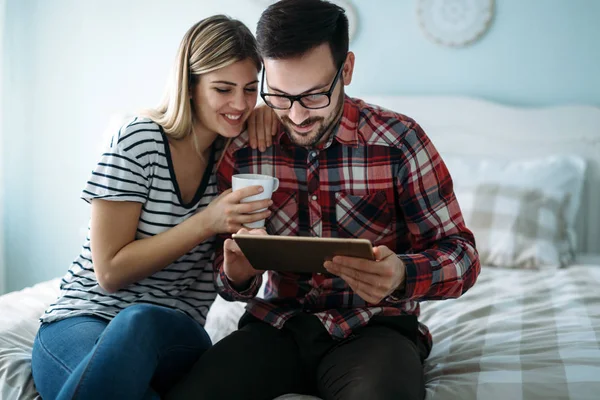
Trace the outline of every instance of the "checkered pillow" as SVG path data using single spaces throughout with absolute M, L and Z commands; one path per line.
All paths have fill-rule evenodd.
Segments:
M 474 233 L 482 264 L 500 267 L 534 269 L 543 267 L 556 268 L 568 264 L 574 257 L 565 219 L 565 212 L 569 199 L 569 194 L 555 195 L 545 193 L 538 189 L 527 189 L 511 186 L 495 184 L 480 184 L 478 185 L 454 188 L 467 225 Z

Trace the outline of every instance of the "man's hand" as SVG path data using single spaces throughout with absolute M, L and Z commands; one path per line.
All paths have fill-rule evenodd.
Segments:
M 396 290 L 404 288 L 406 270 L 405 266 L 395 253 L 385 246 L 379 246 L 374 249 L 375 261 L 352 257 L 338 256 L 334 257 L 332 261 L 327 261 L 323 264 L 327 271 L 342 278 L 360 297 L 369 303 L 374 304 L 378 304 L 384 299 Z
M 264 271 L 254 269 L 239 247 L 233 239 L 227 239 L 224 243 L 224 271 L 227 277 L 236 290 L 242 289 L 248 286 L 249 281 L 255 276 L 263 273 Z M 237 233 L 241 234 L 268 235 L 263 229 L 254 229 L 250 231 L 242 227 Z
M 277 134 L 278 120 L 273 110 L 269 107 L 265 105 L 260 105 L 254 109 L 248 119 L 247 126 L 250 147 L 254 149 L 258 148 L 262 152 L 272 145 L 272 137 Z

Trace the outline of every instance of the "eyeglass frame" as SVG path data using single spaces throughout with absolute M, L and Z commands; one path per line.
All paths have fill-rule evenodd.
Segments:
M 344 60 L 338 70 L 330 87 L 328 91 L 324 92 L 303 94 L 299 95 L 293 95 L 273 94 L 264 92 L 265 73 L 265 69 L 263 65 L 260 93 L 261 97 L 267 106 L 277 110 L 290 110 L 293 106 L 294 102 L 298 101 L 301 106 L 307 109 L 322 109 L 328 107 L 331 103 L 331 96 L 340 77 L 343 70 L 345 64 L 345 60 Z M 311 96 L 315 95 L 323 95 L 327 96 L 328 100 L 327 104 L 321 107 L 308 107 L 302 102 L 302 98 Z M 288 108 L 284 108 L 274 107 L 269 104 L 265 97 L 275 97 L 286 98 L 290 101 L 290 105 Z

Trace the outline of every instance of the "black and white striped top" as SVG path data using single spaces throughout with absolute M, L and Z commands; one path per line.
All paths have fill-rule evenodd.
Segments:
M 204 177 L 192 201 L 188 204 L 183 203 L 175 177 L 167 139 L 161 127 L 148 119 L 136 118 L 121 128 L 112 139 L 83 190 L 82 198 L 88 202 L 94 199 L 139 202 L 143 204 L 136 235 L 136 240 L 158 234 L 182 222 L 209 204 L 218 195 L 214 168 L 220 151 L 214 146 Z M 79 255 L 63 278 L 61 284 L 61 293 L 57 301 L 51 305 L 41 317 L 41 322 L 51 322 L 78 315 L 95 315 L 109 319 L 113 318 L 119 311 L 132 304 L 145 303 L 160 305 L 180 310 L 200 323 L 204 324 L 207 313 L 216 296 L 213 280 L 212 263 L 214 256 L 214 237 L 205 241 L 162 270 L 143 280 L 128 286 L 113 294 L 104 291 L 97 282 L 93 267 L 88 227 L 88 234 Z

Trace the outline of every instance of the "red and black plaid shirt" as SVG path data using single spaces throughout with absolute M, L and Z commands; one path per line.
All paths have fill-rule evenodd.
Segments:
M 232 288 L 223 270 L 223 249 L 218 247 L 215 265 L 216 283 L 221 296 L 228 300 L 248 301 L 247 311 L 260 319 L 280 329 L 288 318 L 303 311 L 317 316 L 331 335 L 336 338 L 345 338 L 356 328 L 366 325 L 373 316 L 419 315 L 419 301 L 459 297 L 475 283 L 481 267 L 472 234 L 465 226 L 448 170 L 434 146 L 418 124 L 406 116 L 366 104 L 360 100 L 346 97 L 341 121 L 323 147 L 310 150 L 293 145 L 283 130 L 276 136 L 273 146 L 262 153 L 249 147 L 248 136 L 244 133 L 234 140 L 227 150 L 218 170 L 218 184 L 220 192 L 231 187 L 231 175 L 238 173 L 257 173 L 275 176 L 280 180 L 280 187 L 273 195 L 272 215 L 266 221 L 267 232 L 271 235 L 367 238 L 376 246 L 384 245 L 394 251 L 406 266 L 405 288 L 376 305 L 367 304 L 341 278 L 328 274 L 298 274 L 269 271 L 264 299 L 255 297 L 262 282 L 262 276 L 255 277 L 248 289 L 240 293 Z M 429 351 L 432 344 L 431 336 L 426 326 L 419 323 L 420 336 Z

